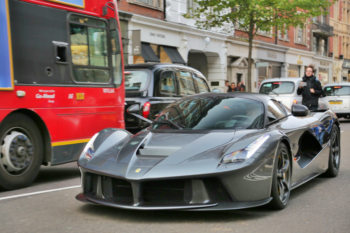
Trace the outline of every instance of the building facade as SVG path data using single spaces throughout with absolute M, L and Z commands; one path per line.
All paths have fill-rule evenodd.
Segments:
M 127 64 L 150 62 L 179 63 L 188 65 L 202 72 L 208 80 L 211 89 L 218 89 L 222 92 L 226 91 L 225 80 L 237 83 L 241 81 L 247 83 L 248 67 L 248 45 L 245 33 L 233 25 L 227 24 L 224 28 L 212 30 L 201 30 L 196 28 L 195 20 L 183 18 L 183 14 L 190 13 L 196 8 L 196 3 L 191 0 L 127 0 L 118 2 L 122 28 L 123 46 Z M 283 32 L 279 32 L 277 39 L 268 33 L 261 33 L 254 39 L 252 58 L 254 63 L 252 69 L 251 91 L 257 91 L 261 82 L 265 79 L 279 77 L 303 77 L 306 66 L 312 63 L 317 67 L 316 77 L 321 81 L 322 85 L 337 80 L 335 73 L 343 63 L 339 64 L 340 59 L 334 51 L 333 28 L 333 14 L 312 19 L 304 28 L 296 27 L 291 27 Z M 135 37 L 139 37 L 140 47 L 136 46 Z M 338 38 L 340 44 L 344 41 L 342 33 Z M 232 29 L 228 34 L 227 29 Z M 350 68 L 350 56 L 349 58 L 349 70 Z M 333 5 L 330 10 L 334 9 Z

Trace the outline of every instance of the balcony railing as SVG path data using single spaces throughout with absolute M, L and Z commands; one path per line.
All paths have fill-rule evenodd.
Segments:
M 328 36 L 333 36 L 333 34 L 334 28 L 328 24 L 319 20 L 313 20 L 312 29 L 314 33 L 322 34 Z

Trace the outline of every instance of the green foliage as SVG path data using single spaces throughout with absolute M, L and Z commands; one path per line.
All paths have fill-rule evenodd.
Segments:
M 264 31 L 269 31 L 273 28 L 277 28 L 277 30 L 283 30 L 287 29 L 291 26 L 299 26 L 303 27 L 311 17 L 328 14 L 327 9 L 333 4 L 327 0 L 198 0 L 197 3 L 198 7 L 190 14 L 184 14 L 184 18 L 191 18 L 196 19 L 196 26 L 201 29 L 219 28 L 228 23 L 232 23 L 238 26 L 242 31 L 247 32 L 249 37 L 254 37 L 259 30 Z

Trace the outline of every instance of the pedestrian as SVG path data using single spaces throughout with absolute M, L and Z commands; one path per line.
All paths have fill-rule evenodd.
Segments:
M 244 81 L 241 81 L 240 90 L 241 92 L 245 92 L 246 90 L 246 88 L 244 84 Z
M 238 91 L 238 90 L 235 85 L 235 82 L 232 82 L 230 88 L 231 89 L 226 92 L 233 92 Z
M 225 81 L 225 86 L 228 87 L 227 92 L 231 92 L 231 89 L 230 84 L 228 80 Z
M 314 75 L 315 71 L 316 71 L 314 66 L 315 65 L 311 64 L 310 65 L 306 67 L 305 75 L 304 76 L 302 82 L 300 82 L 297 92 L 298 95 L 302 95 L 302 104 L 306 106 L 310 110 L 317 110 L 318 106 L 318 100 L 319 98 L 322 94 L 322 89 L 321 84 L 316 78 Z
M 237 88 L 240 92 L 241 88 L 240 90 L 241 86 L 241 82 L 239 82 L 237 86 Z

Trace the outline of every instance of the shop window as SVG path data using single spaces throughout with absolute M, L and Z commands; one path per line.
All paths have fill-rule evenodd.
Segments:
M 80 82 L 109 83 L 110 80 L 108 60 L 107 35 L 107 31 L 106 29 L 107 25 L 105 21 L 96 19 L 92 19 L 85 17 L 70 15 L 70 35 L 73 76 L 75 81 Z M 76 22 L 81 24 L 73 24 Z
M 160 46 L 160 51 L 159 56 L 161 64 L 162 63 L 172 63 L 172 61 L 162 46 Z
M 288 68 L 288 77 L 299 77 L 299 73 L 300 67 L 301 66 L 295 65 L 290 64 Z
M 172 63 L 172 61 L 162 46 L 153 44 L 150 44 L 151 47 L 154 52 L 160 60 L 160 63 Z

